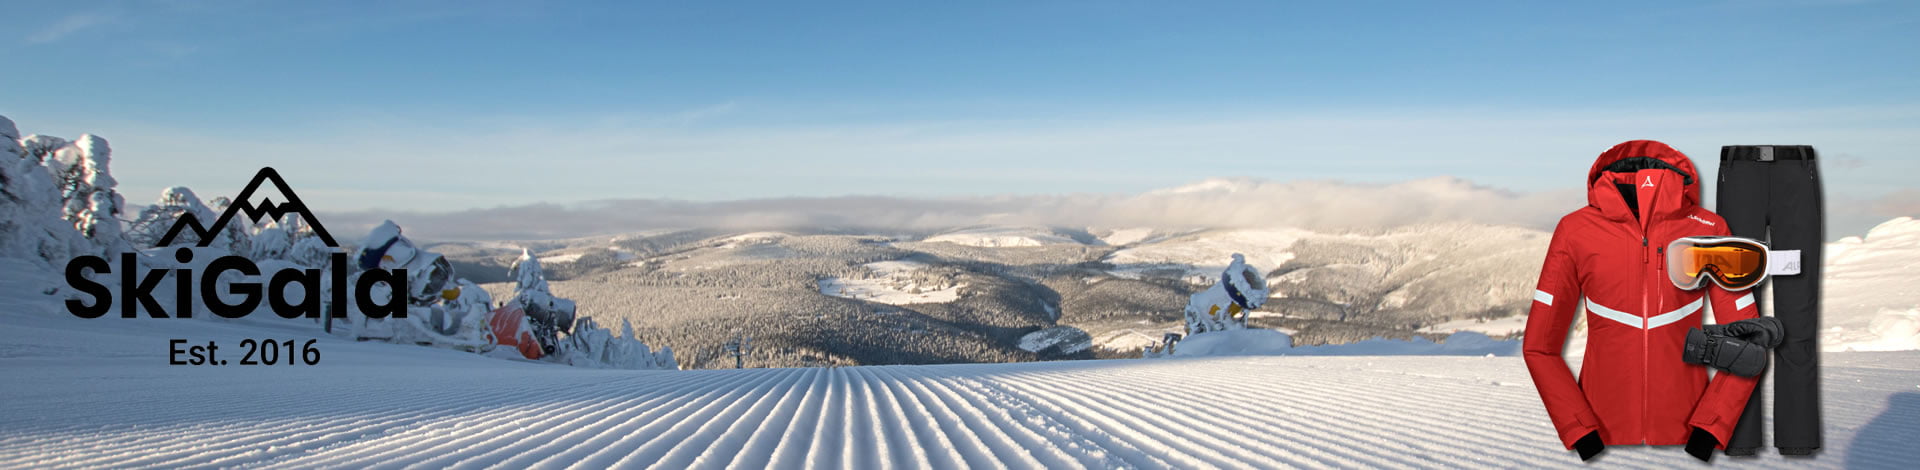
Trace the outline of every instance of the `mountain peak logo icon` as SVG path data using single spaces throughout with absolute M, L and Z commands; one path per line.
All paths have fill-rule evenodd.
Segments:
M 263 166 L 210 227 L 205 226 L 191 213 L 182 214 L 159 241 L 158 246 L 171 246 L 174 239 L 185 229 L 191 229 L 198 238 L 198 247 L 209 246 L 216 235 L 230 223 L 237 213 L 244 212 L 251 222 L 259 222 L 262 218 L 270 216 L 276 221 L 288 213 L 297 213 L 326 245 L 335 248 L 339 246 L 314 215 L 284 181 L 273 168 Z M 270 182 L 285 200 L 276 205 L 271 198 L 264 198 L 257 206 L 253 202 L 253 195 L 263 182 Z
M 319 267 L 280 264 L 279 272 L 265 273 L 255 261 L 240 254 L 226 254 L 202 263 L 194 264 L 195 250 L 185 246 L 173 248 L 173 261 L 142 269 L 141 260 L 146 257 L 134 252 L 121 252 L 117 269 L 104 255 L 77 255 L 66 264 L 65 275 L 69 288 L 79 294 L 64 301 L 69 312 L 79 318 L 99 318 L 114 310 L 115 298 L 119 298 L 120 318 L 138 318 L 143 311 L 150 318 L 191 318 L 199 310 L 226 318 L 242 318 L 266 306 L 281 318 L 321 318 L 324 312 L 328 332 L 333 318 L 347 318 L 349 302 L 368 318 L 407 318 L 409 295 L 387 295 L 385 301 L 374 300 L 374 286 L 385 285 L 388 293 L 409 292 L 407 269 L 365 269 L 349 274 L 347 255 L 273 168 L 263 167 L 210 227 L 204 226 L 192 212 L 181 214 L 157 244 L 167 248 L 185 229 L 200 237 L 196 246 L 205 248 L 242 212 L 254 223 L 269 215 L 277 220 L 288 214 L 298 214 L 331 251 Z M 177 290 L 171 314 L 154 294 L 164 279 L 173 277 Z M 276 204 L 272 199 L 253 200 L 254 194 L 264 183 L 271 182 L 284 201 Z M 115 273 L 122 279 L 116 290 L 96 279 Z M 246 276 L 223 282 L 222 275 L 232 271 Z M 221 289 L 241 299 L 236 303 L 221 294 Z M 289 290 L 302 294 L 297 302 L 289 300 Z M 197 277 L 200 289 L 193 288 Z

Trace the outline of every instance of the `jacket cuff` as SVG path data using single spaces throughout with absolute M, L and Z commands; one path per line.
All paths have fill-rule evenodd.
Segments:
M 1716 444 L 1730 442 L 1734 424 L 1739 420 L 1739 411 L 1735 412 L 1732 419 L 1723 420 L 1712 412 L 1714 408 L 1703 402 L 1700 408 L 1688 422 L 1696 433 L 1706 433 L 1713 439 Z
M 1720 440 L 1710 432 L 1700 428 L 1695 427 L 1685 449 L 1687 453 L 1704 462 L 1710 462 L 1713 452 L 1720 444 Z
M 1561 443 L 1568 449 L 1573 449 L 1578 441 L 1597 434 L 1601 428 L 1598 418 L 1591 410 L 1582 410 L 1573 414 L 1563 421 L 1556 421 L 1555 423 Z
M 1605 450 L 1605 446 L 1600 437 L 1597 431 L 1589 433 L 1575 442 L 1572 447 L 1578 454 L 1582 461 L 1588 461 Z

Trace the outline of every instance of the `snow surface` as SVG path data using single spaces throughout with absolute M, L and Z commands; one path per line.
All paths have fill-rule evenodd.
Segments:
M 1182 333 L 1185 329 L 1178 323 L 1174 323 L 1169 326 L 1157 329 L 1123 329 L 1110 331 L 1095 339 L 1095 344 L 1100 348 L 1117 351 L 1139 351 L 1161 340 L 1165 333 Z
M 1175 357 L 1253 355 L 1276 355 L 1288 353 L 1292 349 L 1291 336 L 1275 330 L 1261 329 L 1242 329 L 1202 333 L 1191 335 L 1176 343 L 1174 353 Z
M 1102 243 L 1112 246 L 1117 246 L 1128 245 L 1148 240 L 1158 232 L 1154 229 L 1150 228 L 1128 228 L 1122 229 L 1114 230 L 1106 235 L 1099 237 Z
M 1826 263 L 1822 281 L 1822 348 L 1828 350 L 1920 350 L 1920 220 L 1902 217 L 1884 223 L 1872 229 L 1863 237 L 1848 237 L 1825 246 Z
M 1450 335 L 1441 343 L 1422 338 L 1415 338 L 1409 341 L 1376 338 L 1342 344 L 1307 346 L 1293 346 L 1290 334 L 1280 331 L 1263 329 L 1246 329 L 1202 333 L 1188 336 L 1175 345 L 1175 357 L 1275 355 L 1339 356 L 1389 356 L 1412 355 L 1447 356 L 1457 355 L 1480 356 L 1517 356 L 1521 348 L 1520 340 L 1496 340 L 1478 332 L 1461 332 Z
M 1171 268 L 1185 271 L 1184 277 L 1202 284 L 1208 284 L 1224 270 L 1232 254 L 1243 253 L 1249 264 L 1264 270 L 1276 269 L 1294 257 L 1290 250 L 1296 241 L 1313 233 L 1295 229 L 1247 229 L 1208 232 L 1181 239 L 1165 241 L 1118 250 L 1103 260 L 1115 266 L 1111 274 L 1126 278 L 1138 278 L 1140 271 Z
M 923 286 L 912 277 L 913 272 L 929 267 L 924 263 L 909 261 L 895 260 L 869 263 L 863 265 L 873 276 L 865 278 L 849 278 L 829 277 L 819 280 L 819 291 L 825 295 L 893 305 L 899 305 L 952 302 L 958 299 L 960 289 L 966 287 L 965 282 L 949 286 Z
M 586 254 L 584 253 L 572 253 L 568 254 L 563 254 L 539 257 L 538 259 L 541 263 L 556 264 L 570 263 L 578 260 Z
M 670 371 L 591 370 L 495 359 L 436 349 L 319 337 L 324 356 L 320 366 L 195 367 L 162 365 L 165 337 L 185 337 L 234 345 L 241 338 L 312 338 L 311 324 L 204 320 L 85 320 L 13 312 L 0 317 L 0 369 L 11 377 L 0 388 L 0 468 L 117 466 L 438 467 L 871 468 L 1431 468 L 1586 468 L 1574 455 L 1560 447 L 1519 357 L 1221 357 L 926 366 Z M 1920 428 L 1920 352 L 1833 354 L 1824 359 L 1827 448 L 1813 459 L 1785 460 L 1771 453 L 1737 463 L 1767 468 L 1904 468 L 1920 456 L 1909 440 Z M 1617 446 L 1598 462 L 1623 467 L 1674 468 L 1696 465 L 1681 449 Z
M 959 230 L 940 234 L 927 238 L 924 242 L 945 242 L 968 246 L 985 247 L 1031 247 L 1080 243 L 1071 238 L 1059 234 L 1051 229 L 1043 227 L 1004 227 L 996 226 Z
M 719 248 L 735 248 L 744 246 L 769 243 L 792 237 L 792 235 L 782 232 L 763 231 L 743 234 L 722 238 L 718 240 Z
M 1439 333 L 1476 332 L 1492 336 L 1502 336 L 1521 333 L 1525 331 L 1526 321 L 1526 315 L 1508 317 L 1488 320 L 1472 319 L 1466 319 L 1451 321 L 1423 328 L 1419 331 L 1423 333 Z

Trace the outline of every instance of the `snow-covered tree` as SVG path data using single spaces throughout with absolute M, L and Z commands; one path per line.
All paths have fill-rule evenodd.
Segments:
M 630 322 L 622 320 L 623 336 L 613 336 L 612 332 L 599 326 L 590 318 L 581 318 L 576 325 L 574 333 L 563 340 L 567 347 L 562 360 L 569 364 L 582 367 L 628 369 L 678 369 L 671 348 L 662 348 L 657 353 L 635 338 Z
M 529 250 L 523 249 L 523 254 L 509 267 L 509 275 L 516 280 L 516 291 L 546 293 L 550 291 L 545 278 L 544 271 L 539 261 L 531 254 Z
M 105 253 L 131 251 L 132 247 L 122 233 L 120 215 L 125 204 L 123 196 L 116 191 L 117 181 L 110 173 L 111 150 L 107 140 L 90 134 L 83 134 L 77 139 L 57 149 L 46 163 L 58 179 L 63 193 L 65 218 Z
M 67 146 L 70 142 L 65 139 L 58 137 L 33 134 L 18 138 L 18 145 L 24 150 L 25 154 L 33 158 L 35 162 L 42 163 L 52 158 L 56 151 Z
M 233 253 L 252 253 L 252 235 L 253 228 L 252 221 L 238 213 L 222 230 L 221 236 L 225 238 L 224 245 Z M 216 214 L 222 214 L 234 203 L 231 199 L 224 196 L 214 198 L 210 205 Z M 201 224 L 212 225 L 213 220 L 202 219 Z
M 530 320 L 537 317 L 546 325 L 535 328 L 554 327 L 563 330 L 571 326 L 568 336 L 560 340 L 555 352 L 556 360 L 580 367 L 635 369 L 677 369 L 678 365 L 668 347 L 655 352 L 637 339 L 630 324 L 623 321 L 623 335 L 617 337 L 590 318 L 575 318 L 576 306 L 572 300 L 556 297 L 551 293 L 540 262 L 530 251 L 523 249 L 523 253 L 510 267 L 509 273 L 516 281 L 515 295 L 509 302 L 516 303 L 527 312 Z M 558 331 L 537 333 L 558 335 Z
M 286 259 L 292 247 L 293 236 L 282 228 L 275 226 L 263 226 L 250 235 L 251 244 L 249 257 L 256 260 L 267 259 Z
M 286 255 L 288 261 L 307 267 L 323 267 L 328 264 L 330 255 L 335 252 L 335 248 L 329 246 L 317 236 L 313 236 L 309 233 L 303 236 L 296 233 Z
M 252 236 L 253 251 L 258 256 L 269 256 L 290 261 L 308 267 L 324 267 L 333 249 L 325 244 L 305 222 L 298 213 L 284 215 L 281 219 L 261 226 Z
M 46 168 L 60 194 L 63 218 L 70 223 L 102 253 L 113 253 L 132 250 L 131 246 L 122 235 L 120 215 L 125 200 L 115 189 L 117 182 L 109 173 L 110 147 L 105 139 L 89 134 L 83 134 L 78 139 L 70 141 L 56 136 L 30 135 L 18 139 L 18 144 L 26 155 Z
M 166 189 L 155 203 L 144 208 L 130 225 L 127 236 L 138 248 L 151 248 L 157 246 L 169 229 L 185 214 L 191 213 L 203 226 L 210 225 L 217 220 L 217 214 L 196 196 L 191 189 L 183 186 L 175 186 Z M 173 242 L 181 245 L 199 243 L 199 234 L 191 230 L 182 230 Z M 220 246 L 219 240 L 213 246 Z
M 0 256 L 21 258 L 48 269 L 55 269 L 76 255 L 99 254 L 96 246 L 63 217 L 65 204 L 55 175 L 31 149 L 44 147 L 56 141 L 48 138 L 23 139 L 15 124 L 4 116 L 0 116 Z

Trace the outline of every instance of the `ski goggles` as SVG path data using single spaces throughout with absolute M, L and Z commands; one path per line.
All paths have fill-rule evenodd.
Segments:
M 1735 237 L 1684 237 L 1671 242 L 1665 249 L 1668 275 L 1673 284 L 1682 289 L 1691 290 L 1701 287 L 1708 279 L 1728 290 L 1736 291 L 1745 290 L 1759 284 L 1768 276 L 1768 247 L 1757 240 Z

